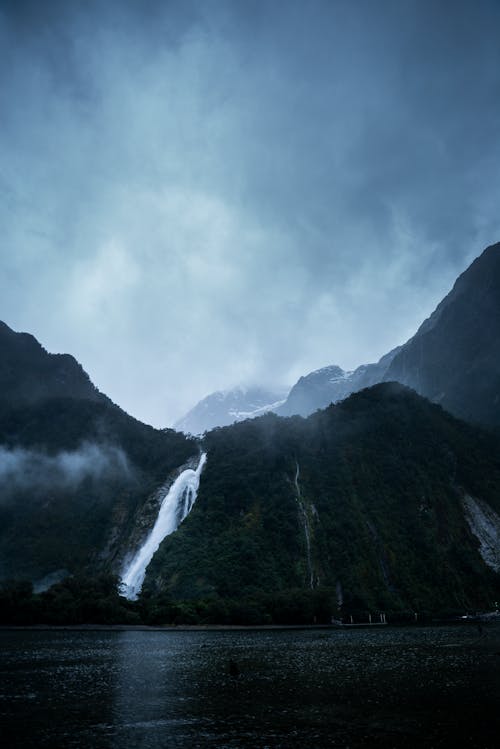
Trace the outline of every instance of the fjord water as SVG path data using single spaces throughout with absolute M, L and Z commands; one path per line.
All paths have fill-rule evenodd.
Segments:
M 123 594 L 130 600 L 136 600 L 142 588 L 147 567 L 164 538 L 175 531 L 191 510 L 196 498 L 199 486 L 201 473 L 206 461 L 206 453 L 202 453 L 195 470 L 188 468 L 181 472 L 166 493 L 161 503 L 157 519 L 150 533 L 125 570 L 122 577 L 122 586 Z
M 92 747 L 96 749 L 131 747 L 152 749 L 201 748 L 295 749 L 299 747 L 362 746 L 390 747 L 441 746 L 495 747 L 500 726 L 499 628 L 490 625 L 481 635 L 474 626 L 363 630 L 209 631 L 0 631 L 0 719 L 2 747 Z

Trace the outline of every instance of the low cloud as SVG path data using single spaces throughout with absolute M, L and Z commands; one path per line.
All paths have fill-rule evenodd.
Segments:
M 62 451 L 54 455 L 49 455 L 41 451 L 0 446 L 0 488 L 3 493 L 16 490 L 23 490 L 35 488 L 75 489 L 86 479 L 97 481 L 118 476 L 126 477 L 131 475 L 131 469 L 126 455 L 121 448 L 109 445 L 105 446 L 92 443 L 84 443 L 75 451 Z

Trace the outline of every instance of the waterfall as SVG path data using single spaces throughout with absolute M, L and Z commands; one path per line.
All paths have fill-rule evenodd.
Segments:
M 156 522 L 144 543 L 139 549 L 121 577 L 121 592 L 130 600 L 136 600 L 142 588 L 147 567 L 164 538 L 175 531 L 189 513 L 196 499 L 201 473 L 206 461 L 206 453 L 202 453 L 196 470 L 190 468 L 183 471 L 172 484 L 162 501 Z
M 311 549 L 310 535 L 309 520 L 306 507 L 303 501 L 298 481 L 300 473 L 299 463 L 296 460 L 296 472 L 294 481 L 299 509 L 300 515 L 302 516 L 306 548 L 306 553 L 309 576 L 309 585 L 312 590 L 314 587 L 314 575 L 312 566 Z

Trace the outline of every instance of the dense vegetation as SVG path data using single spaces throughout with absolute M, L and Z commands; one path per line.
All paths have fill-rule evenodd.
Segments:
M 383 611 L 398 619 L 427 613 L 491 609 L 500 598 L 500 576 L 485 566 L 464 515 L 463 496 L 468 493 L 500 513 L 500 447 L 498 436 L 464 424 L 401 385 L 388 383 L 364 390 L 308 418 L 267 416 L 207 433 L 202 444 L 208 455 L 195 508 L 179 530 L 164 541 L 148 569 L 144 590 L 138 602 L 130 603 L 119 595 L 116 575 L 127 551 L 139 545 L 159 510 L 155 490 L 200 450 L 196 441 L 169 430 L 159 431 L 135 421 L 98 392 L 73 358 L 48 355 L 33 338 L 0 326 L 0 345 L 6 351 L 0 371 L 0 495 L 0 576 L 4 581 L 0 596 L 1 621 L 10 623 L 283 624 L 323 623 L 352 615 L 358 620 Z M 33 593 L 33 579 L 42 591 L 47 574 L 54 572 L 60 581 L 44 592 Z
M 73 487 L 42 484 L 12 491 L 0 507 L 2 550 L 17 578 L 60 568 L 75 573 L 42 594 L 33 594 L 30 583 L 7 583 L 0 597 L 4 623 L 41 623 L 254 624 L 322 623 L 352 615 L 358 620 L 382 611 L 400 619 L 413 611 L 428 613 L 490 609 L 500 596 L 499 576 L 486 568 L 478 552 L 478 543 L 465 521 L 461 498 L 464 491 L 484 500 L 499 512 L 500 453 L 496 437 L 464 424 L 400 385 L 387 384 L 368 389 L 306 419 L 268 416 L 207 433 L 203 442 L 209 456 L 194 509 L 180 529 L 165 540 L 149 567 L 144 592 L 137 604 L 128 602 L 117 594 L 117 580 L 101 573 L 113 569 L 113 561 L 134 527 L 146 497 L 165 475 L 195 453 L 196 444 L 175 433 L 157 431 L 138 423 L 110 404 L 62 399 L 3 411 L 0 422 L 5 446 L 45 450 L 47 455 L 78 448 L 85 440 L 94 444 L 120 446 L 134 470 L 111 473 L 97 481 L 89 478 Z M 115 549 L 106 549 L 107 537 L 115 529 Z
M 327 590 L 343 611 L 380 610 L 462 610 L 492 607 L 500 592 L 500 577 L 485 566 L 478 552 L 478 542 L 465 521 L 461 498 L 464 491 L 484 500 L 499 512 L 500 455 L 496 438 L 462 423 L 400 385 L 387 384 L 368 389 L 308 418 L 281 419 L 272 415 L 210 432 L 203 441 L 209 456 L 195 509 L 177 532 L 165 540 L 148 569 L 146 588 L 150 595 L 167 594 L 175 600 L 255 602 L 256 607 L 272 618 L 272 595 L 293 598 L 293 591 Z M 300 501 L 294 484 L 298 464 Z M 304 524 L 306 516 L 310 540 L 309 555 Z
M 165 594 L 152 596 L 146 593 L 136 602 L 131 602 L 120 596 L 118 590 L 118 577 L 103 574 L 90 577 L 70 577 L 42 593 L 35 594 L 31 583 L 27 581 L 4 581 L 0 587 L 0 625 L 63 625 L 100 624 L 155 625 L 234 624 L 246 625 L 263 624 L 330 624 L 334 608 L 331 591 L 319 589 L 314 591 L 297 590 L 271 596 L 257 592 L 252 598 L 221 600 L 213 597 L 197 601 L 177 601 Z
M 171 430 L 159 431 L 138 422 L 110 403 L 66 398 L 44 400 L 37 404 L 0 409 L 0 444 L 12 459 L 21 459 L 18 471 L 2 489 L 0 508 L 0 571 L 2 577 L 20 576 L 35 579 L 61 568 L 74 572 L 85 569 L 95 571 L 111 565 L 134 530 L 136 518 L 146 500 L 171 473 L 198 452 L 194 442 Z M 96 465 L 88 465 L 88 476 L 80 466 L 84 460 L 93 463 L 100 460 L 103 464 L 102 470 L 96 472 Z M 75 461 L 81 472 L 74 478 L 69 471 Z M 60 460 L 64 460 L 65 474 L 57 470 Z
M 156 430 L 130 417 L 96 389 L 82 368 L 71 356 L 49 354 L 31 335 L 16 333 L 0 322 L 0 578 L 21 577 L 36 579 L 58 570 L 94 572 L 115 566 L 128 539 L 140 530 L 138 516 L 144 509 L 146 499 L 177 469 L 199 450 L 194 442 L 171 430 Z
M 49 590 L 36 594 L 30 581 L 7 580 L 0 583 L 0 626 L 68 626 L 91 625 L 202 626 L 226 625 L 253 626 L 257 625 L 290 626 L 328 625 L 341 619 L 345 623 L 367 624 L 371 615 L 373 622 L 378 622 L 381 612 L 367 608 L 339 610 L 336 600 L 336 590 L 320 587 L 314 590 L 299 589 L 270 593 L 256 590 L 246 597 L 228 598 L 213 596 L 195 600 L 175 600 L 166 593 L 153 594 L 145 592 L 138 601 L 130 602 L 119 594 L 118 578 L 112 575 L 98 574 L 91 577 L 73 576 L 52 586 Z M 465 609 L 442 606 L 431 611 L 419 610 L 416 618 L 414 610 L 384 610 L 385 621 L 390 624 L 422 624 L 441 620 L 461 619 Z

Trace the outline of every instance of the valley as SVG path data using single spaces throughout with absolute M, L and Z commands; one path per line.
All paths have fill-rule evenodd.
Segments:
M 231 407 L 238 423 L 216 426 L 196 438 L 170 429 L 158 430 L 134 420 L 94 387 L 84 370 L 71 356 L 50 354 L 31 336 L 0 325 L 0 568 L 4 622 L 172 624 L 312 624 L 382 613 L 394 621 L 410 620 L 416 611 L 423 619 L 496 609 L 500 594 L 500 463 L 499 414 L 500 248 L 499 244 L 489 247 L 457 281 L 452 291 L 409 341 L 375 363 L 348 373 L 333 365 L 300 379 L 287 398 L 265 414 L 266 404 L 277 393 L 241 391 Z M 254 411 L 245 411 L 246 396 L 253 400 Z

